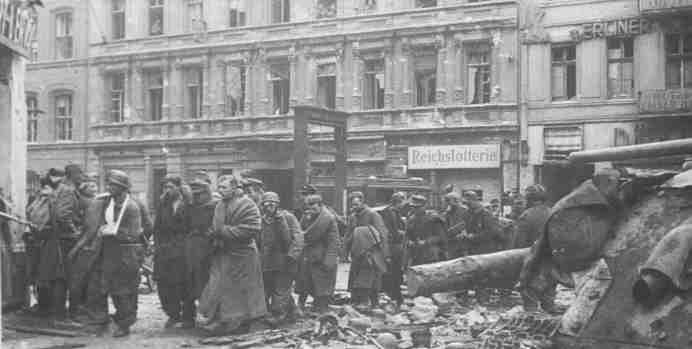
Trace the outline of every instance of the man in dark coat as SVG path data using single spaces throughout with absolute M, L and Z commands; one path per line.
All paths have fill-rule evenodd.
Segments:
M 408 255 L 410 265 L 416 265 L 432 263 L 445 259 L 447 239 L 444 227 L 444 223 L 441 217 L 428 213 L 425 208 L 428 199 L 421 195 L 412 195 L 409 204 L 412 208 L 412 213 L 408 218 L 406 224 L 406 231 Z
M 68 254 L 68 259 L 70 262 L 69 300 L 70 304 L 71 315 L 75 316 L 86 301 L 86 291 L 88 283 L 88 273 L 92 266 L 89 260 L 81 259 L 75 259 L 73 254 Z M 95 199 L 97 188 L 95 177 L 91 176 L 84 176 L 83 181 L 78 190 L 79 198 L 79 216 L 83 217 L 82 222 L 83 227 L 84 223 L 89 208 Z M 85 233 L 82 228 L 82 234 L 79 241 Z
M 461 196 L 455 192 L 449 192 L 444 198 L 446 206 L 445 215 L 446 231 L 449 239 L 448 258 L 458 258 L 467 255 L 468 253 L 467 245 L 463 239 L 463 234 L 466 232 L 465 227 L 468 210 L 461 203 Z
M 164 193 L 161 198 L 154 227 L 155 254 L 154 259 L 154 278 L 157 283 L 158 292 L 161 305 L 168 318 L 164 328 L 170 328 L 183 321 L 190 322 L 194 321 L 193 315 L 194 311 L 194 303 L 189 302 L 190 298 L 186 293 L 184 269 L 186 271 L 185 254 L 185 243 L 188 230 L 185 218 L 186 203 L 181 190 L 182 180 L 177 175 L 167 175 L 163 182 Z
M 330 297 L 334 294 L 336 280 L 338 251 L 338 231 L 337 220 L 323 204 L 321 196 L 317 195 L 310 195 L 305 198 L 305 209 L 301 224 L 301 228 L 304 232 L 305 245 L 301 262 L 299 276 L 296 283 L 296 291 L 300 296 L 299 301 L 302 309 L 308 294 L 314 298 L 315 309 L 319 312 L 326 311 Z
M 349 218 L 348 225 L 348 231 L 344 244 L 345 254 L 350 254 L 352 262 L 349 274 L 348 287 L 355 305 L 365 305 L 369 299 L 371 308 L 379 306 L 378 295 L 382 281 L 382 275 L 387 269 L 386 264 L 392 261 L 388 245 L 389 241 L 388 231 L 381 217 L 373 210 L 364 203 L 364 196 L 362 192 L 354 192 L 350 196 L 352 214 Z
M 189 184 L 192 194 L 192 201 L 185 210 L 185 224 L 189 230 L 185 240 L 185 293 L 186 298 L 183 303 L 191 308 L 183 319 L 182 328 L 191 328 L 195 326 L 196 310 L 194 304 L 200 297 L 209 277 L 210 257 L 212 249 L 211 242 L 209 235 L 212 225 L 215 208 L 218 202 L 213 198 L 210 186 L 207 182 L 196 179 Z
M 463 193 L 463 200 L 465 204 L 469 209 L 465 226 L 466 233 L 463 237 L 465 242 L 469 247 L 469 254 L 474 255 L 487 254 L 501 250 L 505 245 L 506 239 L 504 235 L 498 218 L 484 208 L 475 192 L 470 190 Z M 490 295 L 489 290 L 476 287 L 475 291 L 476 299 L 481 303 L 488 302 Z
M 403 297 L 401 293 L 401 286 L 403 282 L 403 266 L 405 250 L 404 244 L 405 236 L 405 223 L 401 214 L 401 209 L 405 203 L 406 197 L 404 193 L 397 192 L 393 194 L 389 205 L 380 212 L 380 214 L 387 229 L 389 240 L 389 248 L 391 256 L 391 261 L 386 272 L 382 278 L 382 285 L 385 293 L 400 306 L 403 302 Z
M 65 307 L 69 288 L 68 282 L 70 279 L 70 263 L 67 257 L 70 250 L 75 246 L 77 239 L 81 236 L 82 221 L 83 217 L 80 210 L 78 188 L 82 177 L 82 172 L 79 166 L 72 164 L 65 166 L 65 178 L 58 186 L 55 192 L 54 221 L 55 222 L 54 231 L 59 242 L 59 249 L 55 250 L 58 254 L 59 262 L 55 265 L 59 264 L 62 271 L 57 273 L 52 285 L 53 299 L 53 309 L 54 315 L 58 318 L 63 318 L 67 315 Z M 69 315 L 76 315 L 78 301 L 70 304 Z M 53 245 L 49 242 L 46 247 Z M 65 274 L 62 276 L 57 276 L 61 274 Z
M 267 315 L 261 261 L 256 245 L 256 240 L 261 231 L 261 217 L 259 209 L 252 200 L 246 197 L 237 179 L 231 175 L 219 178 L 218 188 L 223 198 L 216 206 L 212 226 L 211 234 L 213 249 L 208 281 L 200 298 L 198 311 L 210 321 L 203 328 L 212 334 L 219 335 L 231 333 L 248 332 L 253 322 Z
M 107 298 L 109 295 L 117 311 L 112 317 L 118 328 L 112 335 L 118 337 L 129 335 L 131 326 L 135 323 L 137 315 L 138 288 L 140 281 L 140 270 L 144 257 L 143 233 L 145 229 L 141 223 L 149 217 L 143 217 L 143 211 L 138 201 L 129 194 L 130 184 L 129 176 L 124 171 L 112 170 L 108 177 L 108 195 L 98 196 L 88 211 L 88 218 L 85 222 L 85 231 L 90 238 L 89 244 L 99 244 L 100 250 L 92 272 L 88 292 L 89 313 L 96 322 L 108 322 L 108 305 Z
M 268 308 L 275 317 L 280 320 L 287 320 L 295 317 L 296 308 L 291 293 L 291 288 L 297 269 L 297 262 L 294 255 L 289 253 L 292 245 L 297 226 L 292 216 L 289 212 L 279 209 L 280 199 L 278 194 L 274 192 L 264 192 L 261 199 L 262 219 L 262 230 L 260 242 L 260 249 L 262 257 L 264 285 Z

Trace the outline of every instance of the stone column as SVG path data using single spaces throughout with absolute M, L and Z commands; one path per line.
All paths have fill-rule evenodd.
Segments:
M 227 90 L 227 64 L 222 60 L 217 60 L 211 75 L 215 77 L 217 83 L 211 85 L 214 86 L 214 90 L 206 92 L 206 93 L 210 94 L 210 97 L 214 104 L 211 114 L 211 118 L 221 118 L 225 116 L 226 110 L 225 102 L 226 103 L 225 95 Z
M 299 95 L 301 88 L 301 79 L 299 79 L 298 68 L 298 58 L 295 52 L 295 47 L 293 47 L 289 50 L 288 61 L 289 59 L 290 81 L 291 85 L 290 90 L 291 91 L 290 95 L 289 104 L 290 108 L 292 108 L 298 104 L 299 99 Z
M 454 104 L 454 87 L 456 76 L 458 75 L 456 70 L 459 64 L 456 56 L 454 45 L 454 40 L 448 38 L 445 41 L 445 46 L 446 54 L 444 63 L 445 67 L 445 75 L 443 78 L 444 87 L 446 91 L 446 97 L 444 103 L 447 104 Z
M 255 68 L 255 64 L 254 60 L 249 60 L 248 58 L 246 66 L 246 84 L 245 105 L 244 116 L 248 116 L 253 115 L 254 104 L 255 102 L 254 94 L 256 83 L 255 85 L 254 80 L 256 75 Z
M 407 39 L 403 39 L 401 43 L 400 68 L 399 71 L 401 75 L 400 77 L 401 85 L 401 92 L 399 106 L 402 107 L 411 107 L 413 102 L 412 71 L 411 67 L 412 63 L 411 51 L 411 47 Z
M 211 117 L 211 107 L 213 99 L 210 87 L 214 85 L 210 82 L 211 76 L 211 70 L 214 66 L 210 61 L 211 58 L 208 55 L 203 58 L 201 69 L 202 69 L 202 84 L 201 88 L 202 92 L 202 108 L 200 118 L 207 119 Z
M 395 86 L 395 80 L 397 69 L 396 58 L 394 54 L 394 50 L 390 47 L 383 50 L 383 54 L 385 74 L 385 91 L 384 108 L 389 109 L 394 108 L 396 102 L 395 98 L 396 94 Z
M 184 115 L 184 91 L 183 66 L 179 63 L 177 63 L 172 66 L 170 77 L 170 95 L 173 96 L 171 101 L 172 115 L 171 120 L 182 120 Z
M 436 79 L 436 95 L 435 104 L 439 105 L 446 104 L 446 86 L 445 82 L 447 77 L 447 71 L 446 67 L 447 61 L 447 49 L 445 39 L 443 35 L 438 35 L 435 40 L 435 47 L 437 50 Z
M 149 155 L 145 155 L 143 161 L 144 159 L 144 186 L 143 191 L 145 194 L 148 207 L 154 207 L 153 202 L 153 170 L 151 157 Z
M 308 53 L 306 56 L 306 67 L 304 76 L 305 80 L 305 104 L 311 105 L 315 102 L 316 84 L 316 66 L 315 57 L 311 54 Z
M 167 61 L 162 64 L 161 72 L 163 83 L 162 109 L 162 120 L 171 120 L 171 91 L 170 89 L 171 83 L 170 79 L 171 71 L 169 63 Z
M 345 110 L 344 99 L 344 84 L 343 80 L 344 62 L 344 48 L 340 46 L 336 51 L 336 57 L 335 70 L 336 78 L 335 105 L 336 110 Z
M 360 52 L 359 43 L 354 41 L 352 48 L 352 73 L 353 89 L 352 108 L 354 111 L 358 111 L 362 109 L 362 98 L 363 100 L 362 84 L 363 66 L 364 64 Z
M 458 104 L 465 104 L 465 100 L 464 95 L 465 91 L 464 84 L 466 74 L 465 65 L 466 59 L 464 56 L 463 43 L 459 38 L 454 40 L 455 66 L 457 67 L 456 71 L 454 75 L 454 90 L 453 103 Z

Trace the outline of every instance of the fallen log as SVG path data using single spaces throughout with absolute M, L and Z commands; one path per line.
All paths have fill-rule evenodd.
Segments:
M 32 326 L 28 326 L 13 324 L 3 324 L 3 328 L 19 332 L 35 334 L 50 336 L 69 337 L 79 337 L 85 335 L 79 332 L 73 331 L 56 329 L 52 328 L 44 328 Z
M 529 253 L 529 248 L 508 250 L 489 254 L 468 256 L 446 261 L 410 267 L 407 272 L 407 283 L 408 295 L 413 297 L 421 295 L 428 295 L 439 292 L 446 292 L 477 288 L 511 288 L 516 284 L 525 258 Z

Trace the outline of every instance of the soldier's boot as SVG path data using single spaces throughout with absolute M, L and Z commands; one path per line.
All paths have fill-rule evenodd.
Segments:
M 120 326 L 114 331 L 113 336 L 115 338 L 128 336 L 130 334 L 130 330 L 129 327 L 120 327 Z

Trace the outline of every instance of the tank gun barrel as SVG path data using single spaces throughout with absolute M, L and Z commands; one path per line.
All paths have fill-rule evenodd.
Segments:
M 682 139 L 667 141 L 649 143 L 636 145 L 615 147 L 574 152 L 569 155 L 568 160 L 572 163 L 601 162 L 602 161 L 617 161 L 646 158 L 654 158 L 677 155 L 692 154 L 692 138 Z

